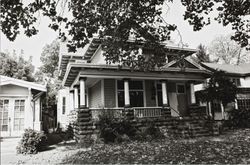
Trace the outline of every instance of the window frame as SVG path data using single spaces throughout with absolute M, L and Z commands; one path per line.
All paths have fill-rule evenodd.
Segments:
M 66 109 L 66 97 L 64 95 L 62 98 L 62 115 L 65 115 Z
M 142 83 L 142 89 L 131 89 L 129 86 L 129 95 L 130 93 L 131 92 L 142 92 L 143 100 L 143 108 L 145 105 L 145 100 L 146 102 L 145 95 L 145 81 L 143 80 L 131 80 L 130 79 L 129 84 L 134 81 L 138 81 Z M 121 108 L 125 106 L 126 105 L 122 106 L 119 106 L 119 102 L 118 93 L 121 92 L 125 92 L 124 89 L 125 88 L 120 89 L 117 87 L 119 87 L 118 83 L 120 82 L 118 81 L 124 82 L 124 80 L 116 80 L 116 101 L 117 99 L 116 104 L 117 104 L 116 107 Z
M 24 99 L 15 99 L 14 102 L 14 114 L 13 129 L 15 131 L 22 131 L 24 129 L 24 125 L 25 111 L 25 104 L 26 100 Z M 22 112 L 23 114 L 22 115 L 24 116 L 19 115 L 21 116 L 16 116 L 16 111 L 17 109 L 20 114 Z M 23 107 L 23 112 L 21 110 L 21 107 Z M 16 124 L 16 120 L 18 121 L 18 124 Z M 21 121 L 22 119 L 23 123 L 21 125 Z M 16 129 L 16 125 L 17 125 L 18 129 Z M 21 103 L 23 100 L 23 104 Z M 18 102 L 18 104 L 15 103 Z
M 179 94 L 186 94 L 186 87 L 185 83 L 176 83 L 176 93 Z M 178 86 L 183 86 L 184 88 L 184 92 L 183 93 L 178 91 Z

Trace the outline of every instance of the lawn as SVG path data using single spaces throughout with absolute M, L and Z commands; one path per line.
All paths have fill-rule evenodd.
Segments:
M 84 151 L 80 151 L 65 158 L 61 163 L 74 164 L 98 164 L 102 163 L 109 164 L 169 164 L 188 164 L 192 163 L 197 164 L 203 163 L 212 164 L 250 164 L 250 129 L 243 129 L 245 130 L 230 131 L 225 134 L 217 137 L 207 137 L 192 139 L 185 139 L 171 140 L 165 139 L 160 141 L 144 142 L 134 142 L 118 144 L 96 144 L 92 146 L 89 150 Z

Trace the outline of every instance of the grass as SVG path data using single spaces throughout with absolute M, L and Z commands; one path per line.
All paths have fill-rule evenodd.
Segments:
M 98 164 L 102 163 L 107 164 L 164 164 L 191 164 L 189 163 L 198 164 L 204 163 L 209 164 L 250 164 L 250 129 L 245 129 L 243 130 L 239 130 L 233 131 L 221 136 L 217 137 L 207 137 L 192 139 L 187 139 L 171 140 L 165 139 L 160 141 L 144 142 L 136 142 L 117 144 L 94 144 L 89 150 L 85 151 L 80 151 L 75 154 L 68 157 L 63 160 L 63 163 L 72 164 Z

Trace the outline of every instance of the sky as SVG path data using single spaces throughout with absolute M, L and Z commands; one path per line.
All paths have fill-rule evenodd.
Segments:
M 192 26 L 189 25 L 187 21 L 184 21 L 183 16 L 185 8 L 180 4 L 180 1 L 174 1 L 174 3 L 168 3 L 170 10 L 164 14 L 168 23 L 172 23 L 176 25 L 182 37 L 183 44 L 188 44 L 188 48 L 196 48 L 201 43 L 208 46 L 210 42 L 215 38 L 221 35 L 227 35 L 233 32 L 230 27 L 224 27 L 216 22 L 211 23 L 211 25 L 204 27 L 201 31 L 195 32 L 192 30 Z M 17 55 L 23 50 L 25 59 L 27 59 L 32 56 L 34 66 L 37 67 L 41 65 L 40 58 L 43 48 L 47 44 L 49 44 L 58 37 L 58 33 L 49 28 L 48 25 L 50 21 L 46 18 L 41 18 L 39 22 L 38 27 L 39 33 L 36 35 L 29 38 L 23 34 L 20 34 L 14 42 L 9 41 L 1 32 L 0 37 L 0 51 L 5 52 L 7 51 L 11 53 L 15 50 Z M 171 35 L 173 40 L 178 43 L 180 38 L 177 32 L 175 32 Z

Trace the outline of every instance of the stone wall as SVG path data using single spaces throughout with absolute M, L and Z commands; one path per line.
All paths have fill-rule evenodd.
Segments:
M 182 138 L 190 138 L 204 136 L 215 135 L 219 134 L 219 128 L 217 124 L 213 121 L 208 120 L 203 117 L 192 116 L 180 118 L 181 117 L 170 117 L 170 109 L 165 109 L 161 117 L 155 118 L 135 118 L 133 114 L 133 110 L 128 108 L 124 110 L 128 113 L 124 113 L 133 126 L 140 130 L 142 130 L 147 127 L 154 122 L 154 125 L 160 128 L 164 132 L 166 132 L 177 138 L 181 137 Z M 92 118 L 91 114 L 91 110 L 87 109 L 79 109 L 77 116 L 77 120 L 75 123 L 74 127 L 75 139 L 79 142 L 83 141 L 89 138 L 97 138 L 99 131 L 99 124 L 102 123 L 95 122 Z

